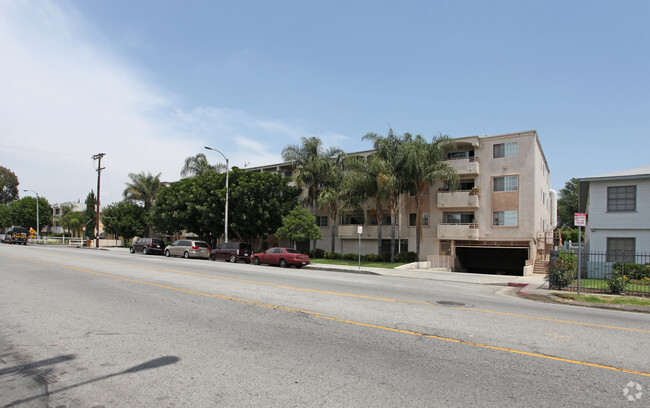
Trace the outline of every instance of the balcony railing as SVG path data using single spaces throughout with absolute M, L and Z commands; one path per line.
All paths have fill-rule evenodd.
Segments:
M 458 174 L 463 175 L 479 175 L 479 164 L 478 157 L 473 156 L 473 157 L 458 158 L 445 160 L 454 168 Z
M 437 237 L 440 239 L 459 239 L 463 240 L 472 239 L 479 239 L 479 233 L 478 224 L 474 223 L 468 223 L 450 224 L 446 223 L 444 224 L 439 224 L 437 227 Z
M 471 191 L 439 191 L 437 197 L 437 208 L 479 208 L 479 196 Z

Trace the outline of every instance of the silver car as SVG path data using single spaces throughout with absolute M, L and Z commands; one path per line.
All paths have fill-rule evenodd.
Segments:
M 181 256 L 185 258 L 200 258 L 209 259 L 210 255 L 210 249 L 207 243 L 203 241 L 185 239 L 181 239 L 174 242 L 165 248 L 164 254 L 168 257 L 173 256 Z

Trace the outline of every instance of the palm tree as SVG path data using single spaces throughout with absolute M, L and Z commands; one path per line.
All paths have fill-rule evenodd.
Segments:
M 153 236 L 153 228 L 151 224 L 150 214 L 155 202 L 156 197 L 162 186 L 160 179 L 161 172 L 154 176 L 150 173 L 146 174 L 142 172 L 138 174 L 129 173 L 128 177 L 131 179 L 131 183 L 126 183 L 126 189 L 124 190 L 123 195 L 126 201 L 138 204 L 142 203 L 145 211 L 146 225 L 148 236 Z
M 372 156 L 378 163 L 379 174 L 377 174 L 377 185 L 381 186 L 383 199 L 386 200 L 391 216 L 391 262 L 395 262 L 396 244 L 396 218 L 399 210 L 400 198 L 401 194 L 407 190 L 407 183 L 404 177 L 403 168 L 405 159 L 403 138 L 395 135 L 391 128 L 386 136 L 382 136 L 375 133 L 369 133 L 364 136 L 362 140 L 371 140 L 375 151 Z
M 407 133 L 403 136 L 404 148 L 404 173 L 406 181 L 415 196 L 416 212 L 416 249 L 417 259 L 420 260 L 421 222 L 421 213 L 424 193 L 430 185 L 438 181 L 444 181 L 453 188 L 458 184 L 459 176 L 451 165 L 444 161 L 447 152 L 453 148 L 454 142 L 447 136 L 441 135 L 434 137 L 430 144 L 420 135 L 413 136 Z
M 341 155 L 336 159 L 327 161 L 329 168 L 325 170 L 323 184 L 322 188 L 318 196 L 317 201 L 320 208 L 327 208 L 328 216 L 332 219 L 331 226 L 331 247 L 330 252 L 335 253 L 335 247 L 338 212 L 347 205 L 341 186 L 344 177 L 341 162 Z
M 323 148 L 321 139 L 317 137 L 301 138 L 302 145 L 289 145 L 284 148 L 282 152 L 282 159 L 288 162 L 292 162 L 294 169 L 293 178 L 298 186 L 307 185 L 308 189 L 308 198 L 311 203 L 314 217 L 317 213 L 317 202 L 318 196 L 326 177 L 329 167 L 329 161 L 344 153 L 338 147 Z M 311 250 L 315 249 L 315 241 L 312 241 Z
M 185 160 L 184 165 L 180 173 L 182 178 L 193 177 L 204 174 L 209 172 L 225 170 L 226 166 L 220 163 L 216 165 L 211 165 L 208 161 L 206 155 L 202 153 L 198 153 L 193 157 L 187 157 Z

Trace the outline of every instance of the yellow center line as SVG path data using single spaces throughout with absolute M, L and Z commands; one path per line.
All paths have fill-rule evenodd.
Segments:
M 412 335 L 476 347 L 550 360 L 585 366 L 650 377 L 650 373 L 582 361 L 569 359 L 548 355 L 483 344 L 479 343 L 433 335 L 424 334 L 418 332 L 365 323 L 323 315 L 317 312 L 282 306 L 223 295 L 211 294 L 193 291 L 165 285 L 112 275 L 81 268 L 64 265 L 60 265 L 44 262 L 18 258 L 13 256 L 3 255 L 9 257 L 30 262 L 78 271 L 104 277 L 157 287 L 207 297 L 235 301 L 271 309 L 302 313 L 313 317 L 331 321 L 403 334 Z
M 152 267 L 111 261 L 97 260 L 99 262 L 148 270 L 169 272 L 217 279 L 275 287 L 285 289 L 324 294 L 380 301 L 433 306 L 441 307 L 436 303 L 379 297 L 341 292 L 319 290 L 265 282 L 235 278 L 214 275 L 163 268 Z M 453 306 L 452 308 L 476 312 L 530 319 L 591 327 L 646 333 L 650 334 L 649 330 L 631 328 L 596 324 L 558 319 L 502 312 L 459 306 Z M 67 255 L 52 254 L 56 256 L 71 257 Z M 16 259 L 24 259 L 20 258 L 13 257 Z

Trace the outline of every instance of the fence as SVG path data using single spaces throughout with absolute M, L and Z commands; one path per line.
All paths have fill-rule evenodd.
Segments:
M 606 251 L 602 252 L 582 251 L 580 262 L 580 291 L 586 293 L 601 293 L 622 294 L 638 296 L 650 296 L 650 253 L 642 253 L 627 251 Z M 572 291 L 578 291 L 578 253 L 571 251 L 551 251 L 549 266 L 549 284 L 552 289 L 558 289 Z

